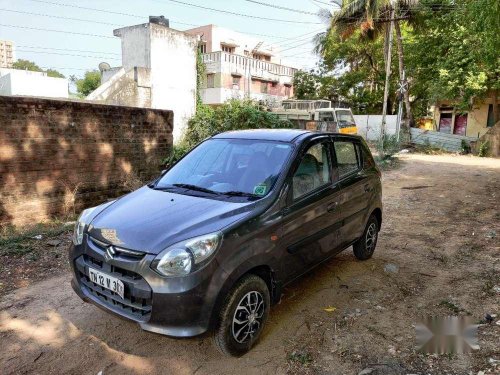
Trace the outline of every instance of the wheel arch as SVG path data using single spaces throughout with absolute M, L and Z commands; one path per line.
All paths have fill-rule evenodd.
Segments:
M 244 277 L 248 275 L 254 275 L 262 278 L 268 287 L 271 298 L 271 303 L 273 304 L 279 301 L 281 293 L 281 288 L 277 285 L 274 270 L 268 265 L 262 264 L 260 265 L 247 267 L 242 270 L 236 271 L 229 277 L 227 279 L 223 286 L 220 290 L 216 299 L 212 312 L 210 322 L 210 326 L 213 327 L 219 314 L 220 308 L 221 308 L 228 293 L 235 284 Z
M 377 207 L 370 213 L 369 217 L 373 215 L 377 218 L 378 224 L 378 229 L 380 232 L 380 230 L 382 223 L 382 210 L 378 207 Z

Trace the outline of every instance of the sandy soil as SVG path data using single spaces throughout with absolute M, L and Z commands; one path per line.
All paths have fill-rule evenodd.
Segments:
M 160 373 L 165 374 L 264 374 L 268 373 L 357 374 L 364 369 L 372 369 L 371 374 L 476 374 L 481 370 L 487 374 L 500 373 L 500 367 L 492 361 L 500 359 L 500 324 L 482 324 L 479 337 L 480 349 L 470 354 L 458 355 L 427 355 L 416 353 L 414 325 L 420 315 L 470 315 L 479 323 L 487 313 L 500 315 L 500 296 L 493 287 L 500 285 L 500 160 L 460 156 L 432 156 L 407 154 L 401 157 L 401 168 L 384 173 L 384 222 L 377 249 L 372 260 L 357 262 L 349 249 L 287 288 L 283 300 L 271 311 L 269 323 L 260 342 L 250 353 L 239 359 L 222 357 L 212 346 L 210 337 L 179 340 L 143 332 L 135 324 L 120 320 L 91 305 L 83 303 L 70 289 L 68 273 L 14 291 L 0 299 L 0 374 L 42 373 L 91 374 Z M 384 272 L 384 267 L 389 263 L 396 265 L 397 273 Z M 325 307 L 336 307 L 334 312 L 325 311 Z

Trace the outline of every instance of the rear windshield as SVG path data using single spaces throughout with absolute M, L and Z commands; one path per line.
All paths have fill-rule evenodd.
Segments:
M 282 171 L 292 149 L 292 145 L 288 143 L 258 140 L 236 139 L 211 139 L 202 143 L 182 159 L 158 181 L 155 188 L 164 188 L 181 184 L 187 184 L 221 193 L 232 192 L 238 192 L 255 195 L 257 197 L 265 196 L 272 188 Z

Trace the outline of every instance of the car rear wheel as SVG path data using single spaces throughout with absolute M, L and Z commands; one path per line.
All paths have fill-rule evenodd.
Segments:
M 217 348 L 224 354 L 234 356 L 240 356 L 249 351 L 259 338 L 269 314 L 270 302 L 270 294 L 266 283 L 260 277 L 253 275 L 247 275 L 240 280 L 233 288 L 227 297 L 220 311 L 218 323 L 214 332 L 214 341 Z
M 367 260 L 372 256 L 376 246 L 378 237 L 379 225 L 378 221 L 375 215 L 371 215 L 366 225 L 364 232 L 362 236 L 358 241 L 354 243 L 353 248 L 354 254 L 358 260 Z

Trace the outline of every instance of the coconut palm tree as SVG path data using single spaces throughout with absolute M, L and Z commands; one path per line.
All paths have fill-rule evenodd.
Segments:
M 404 76 L 404 55 L 400 22 L 403 20 L 411 20 L 414 14 L 412 10 L 418 2 L 417 0 L 346 0 L 342 8 L 332 16 L 330 20 L 331 24 L 328 32 L 337 32 L 344 38 L 350 37 L 356 30 L 360 29 L 364 37 L 371 39 L 376 38 L 380 33 L 385 32 L 385 46 L 386 52 L 393 37 L 389 33 L 391 21 L 394 21 L 399 69 L 400 80 L 407 86 L 406 78 Z M 406 129 L 403 130 L 408 133 L 410 125 L 413 121 L 408 88 L 404 93 L 404 100 L 406 112 Z M 384 102 L 384 111 L 387 104 L 388 103 Z M 389 81 L 387 76 L 386 87 Z M 390 74 L 390 68 L 386 71 Z

